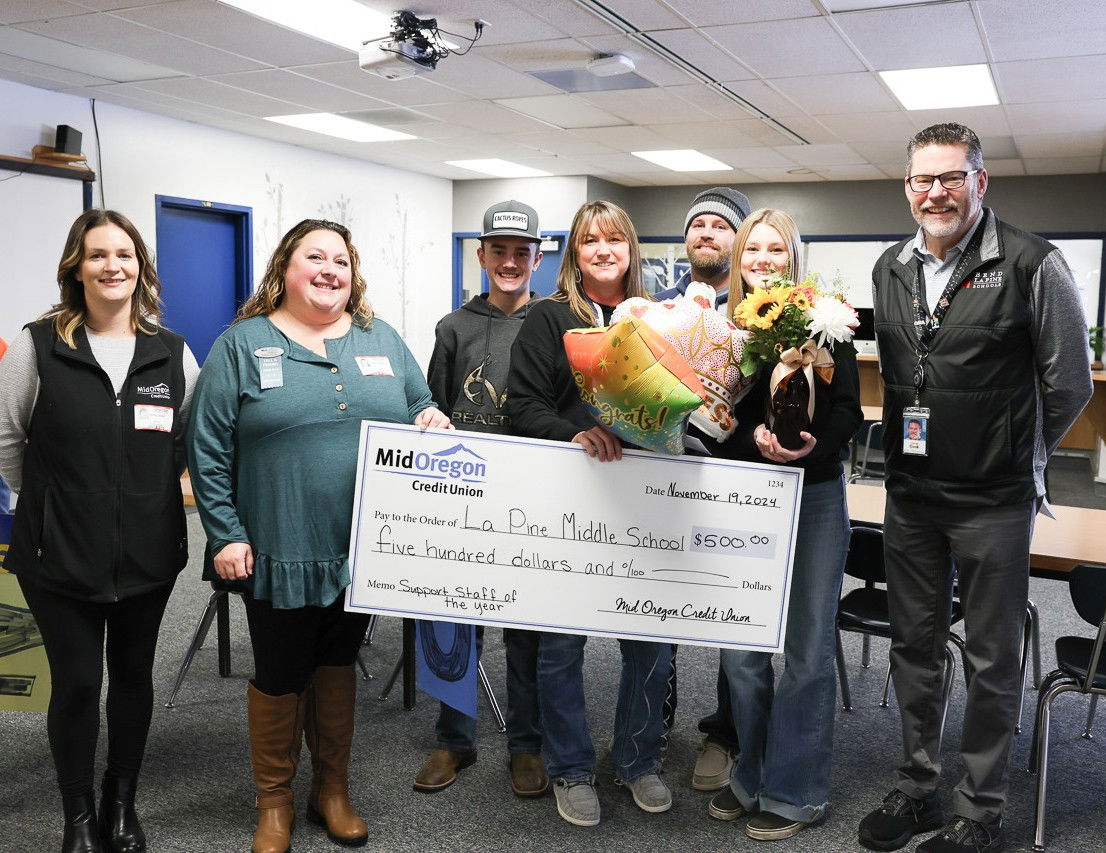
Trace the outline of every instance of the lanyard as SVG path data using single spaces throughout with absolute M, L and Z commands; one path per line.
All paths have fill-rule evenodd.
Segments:
M 921 393 L 925 380 L 925 364 L 931 349 L 932 342 L 955 296 L 963 285 L 968 268 L 978 259 L 984 231 L 984 223 L 981 218 L 972 237 L 962 252 L 943 292 L 931 314 L 926 315 L 922 293 L 924 285 L 924 268 L 921 260 L 916 258 L 912 289 L 912 303 L 914 315 L 914 327 L 917 338 L 916 351 L 917 358 L 913 373 L 913 382 L 915 390 L 915 407 L 920 404 Z

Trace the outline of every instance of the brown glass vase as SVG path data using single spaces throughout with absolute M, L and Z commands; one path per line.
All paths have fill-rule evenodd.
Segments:
M 768 420 L 771 429 L 782 447 L 792 450 L 800 449 L 806 443 L 799 435 L 801 431 L 810 431 L 810 421 L 808 410 L 811 389 L 803 370 L 796 370 L 782 379 L 768 401 Z

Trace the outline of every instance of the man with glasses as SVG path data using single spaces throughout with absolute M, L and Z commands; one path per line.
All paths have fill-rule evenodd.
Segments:
M 884 386 L 884 428 L 887 475 L 885 554 L 892 629 L 891 666 L 902 722 L 905 759 L 883 804 L 860 821 L 859 841 L 872 850 L 896 850 L 919 833 L 943 830 L 916 847 L 919 853 L 999 852 L 1006 846 L 1002 825 L 1010 748 L 1021 695 L 1020 658 L 1028 591 L 1029 551 L 1035 515 L 1045 502 L 1044 465 L 1092 394 L 1081 297 L 1061 253 L 1045 240 L 1007 225 L 981 203 L 989 182 L 977 134 L 960 124 L 937 124 L 918 133 L 908 144 L 907 198 L 919 232 L 885 252 L 873 269 L 876 331 Z M 951 819 L 946 822 L 936 791 L 940 775 L 941 689 L 954 575 L 964 611 L 969 672 L 961 744 L 965 772 L 951 796 Z M 909 441 L 907 429 L 915 420 L 927 441 Z

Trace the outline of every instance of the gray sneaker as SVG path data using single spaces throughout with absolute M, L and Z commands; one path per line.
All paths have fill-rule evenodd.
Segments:
M 573 825 L 589 827 L 597 825 L 600 821 L 600 805 L 594 785 L 594 777 L 572 780 L 562 778 L 555 780 L 554 791 L 558 813 L 565 820 Z
M 620 781 L 620 783 L 629 789 L 637 806 L 648 813 L 659 813 L 667 811 L 672 807 L 672 794 L 658 773 L 648 773 L 629 781 Z
M 704 791 L 711 791 L 720 790 L 728 786 L 730 777 L 734 763 L 734 757 L 726 746 L 708 737 L 703 740 L 699 748 L 699 755 L 693 769 L 692 786 L 695 790 Z

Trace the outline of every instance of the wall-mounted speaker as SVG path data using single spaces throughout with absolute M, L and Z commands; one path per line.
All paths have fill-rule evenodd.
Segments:
M 82 133 L 67 125 L 60 125 L 56 127 L 55 146 L 55 152 L 73 155 L 79 155 L 81 151 L 82 137 Z

